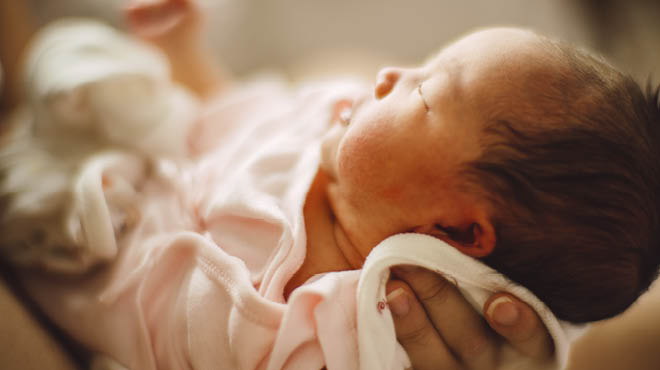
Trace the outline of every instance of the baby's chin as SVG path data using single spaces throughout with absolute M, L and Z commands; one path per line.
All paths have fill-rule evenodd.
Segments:
M 340 125 L 333 125 L 323 138 L 321 144 L 320 167 L 329 177 L 333 181 L 337 181 L 337 156 L 339 145 L 346 129 Z
M 319 169 L 325 173 L 328 177 L 331 182 L 336 182 L 337 178 L 335 167 L 333 163 L 334 162 L 327 159 L 322 154 Z

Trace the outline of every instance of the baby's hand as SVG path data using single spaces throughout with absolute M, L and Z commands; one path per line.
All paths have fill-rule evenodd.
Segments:
M 124 10 L 128 25 L 132 32 L 145 40 L 156 43 L 162 47 L 183 45 L 198 38 L 200 33 L 201 13 L 195 0 L 131 0 Z

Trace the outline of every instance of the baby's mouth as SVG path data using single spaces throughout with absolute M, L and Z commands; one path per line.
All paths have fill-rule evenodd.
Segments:
M 359 98 L 352 101 L 346 101 L 339 109 L 338 120 L 342 126 L 349 126 L 356 110 L 358 110 L 361 105 L 365 102 L 366 98 L 365 96 Z
M 335 104 L 334 111 L 334 120 L 342 126 L 348 126 L 350 123 L 353 111 L 354 101 L 348 99 L 344 99 Z
M 342 126 L 348 126 L 350 123 L 353 114 L 353 110 L 352 106 L 347 106 L 342 109 L 339 114 L 339 121 Z

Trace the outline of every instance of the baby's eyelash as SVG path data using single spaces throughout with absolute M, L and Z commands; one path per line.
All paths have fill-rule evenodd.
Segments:
M 426 101 L 422 92 L 422 83 L 420 83 L 417 88 L 418 92 L 426 110 L 427 111 L 431 110 L 430 109 L 430 108 Z

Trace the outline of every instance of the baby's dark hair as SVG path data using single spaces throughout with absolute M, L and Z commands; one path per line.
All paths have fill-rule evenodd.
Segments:
M 492 219 L 496 232 L 496 247 L 484 262 L 532 291 L 551 308 L 558 318 L 574 322 L 586 322 L 608 318 L 625 310 L 656 279 L 660 262 L 660 109 L 658 99 L 660 87 L 653 90 L 649 82 L 645 93 L 632 78 L 621 73 L 599 58 L 567 45 L 543 39 L 548 56 L 555 59 L 561 67 L 550 70 L 542 68 L 524 78 L 516 104 L 502 104 L 488 115 L 482 155 L 465 168 L 468 181 L 484 192 L 494 208 Z

